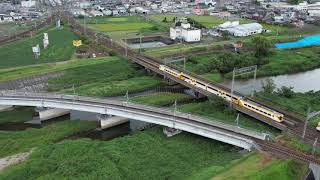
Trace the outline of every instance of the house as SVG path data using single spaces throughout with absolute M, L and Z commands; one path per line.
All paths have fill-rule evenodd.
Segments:
M 36 1 L 31 0 L 29 1 L 21 1 L 21 7 L 27 7 L 25 8 L 35 7 L 36 5 Z
M 93 9 L 88 12 L 88 13 L 94 17 L 101 16 L 105 15 L 101 12 L 96 10 L 94 10 Z
M 13 17 L 9 15 L 5 14 L 0 14 L 0 22 L 10 22 L 14 21 Z
M 176 23 L 174 27 L 170 27 L 170 38 L 174 40 L 178 39 L 182 40 L 186 42 L 199 42 L 201 39 L 201 30 L 193 27 L 191 27 L 190 23 L 185 22 L 187 21 L 182 22 L 180 21 Z

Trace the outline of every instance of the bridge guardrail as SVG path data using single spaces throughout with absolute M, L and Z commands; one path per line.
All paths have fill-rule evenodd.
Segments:
M 1 91 L 0 94 L 2 98 L 26 98 L 30 97 L 42 99 L 55 100 L 67 100 L 72 102 L 70 103 L 76 103 L 76 101 L 88 102 L 96 104 L 100 106 L 111 105 L 119 106 L 123 107 L 134 108 L 149 111 L 160 114 L 170 116 L 175 118 L 179 118 L 184 119 L 189 121 L 193 121 L 206 124 L 210 126 L 213 126 L 228 130 L 248 136 L 253 137 L 259 139 L 265 140 L 267 135 L 265 133 L 261 133 L 243 128 L 220 122 L 213 121 L 206 118 L 188 113 L 178 112 L 168 108 L 160 108 L 137 104 L 131 102 L 121 101 L 117 100 L 103 99 L 73 95 L 69 95 L 57 93 L 41 93 L 23 92 Z

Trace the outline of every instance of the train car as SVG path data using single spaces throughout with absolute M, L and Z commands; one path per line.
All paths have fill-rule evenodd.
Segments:
M 232 103 L 236 104 L 244 108 L 252 111 L 256 113 L 269 118 L 278 122 L 283 122 L 284 118 L 284 115 L 280 113 L 263 106 L 260 105 L 254 102 L 247 100 L 242 97 L 236 95 L 232 95 L 224 90 L 216 87 L 200 80 L 195 79 L 192 77 L 188 75 L 173 69 L 164 65 L 160 65 L 159 69 L 169 74 L 190 84 L 196 87 L 204 90 L 221 97 L 225 99 L 225 100 L 229 102 L 232 101 Z
M 316 126 L 317 131 L 320 131 L 320 123 L 319 121 L 317 128 Z

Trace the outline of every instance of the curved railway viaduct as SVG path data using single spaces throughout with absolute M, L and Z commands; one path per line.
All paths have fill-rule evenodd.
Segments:
M 240 147 L 250 151 L 254 149 L 258 148 L 254 140 L 258 139 L 261 140 L 266 140 L 266 134 L 259 133 L 233 126 L 208 120 L 201 117 L 179 112 L 175 112 L 168 109 L 158 108 L 119 101 L 76 96 L 51 94 L 12 94 L 7 93 L 4 95 L 0 96 L 0 105 L 7 106 L 7 105 L 20 106 L 31 106 L 38 107 L 55 108 L 73 110 L 97 113 L 102 114 L 118 116 L 141 121 L 160 125 L 181 130 L 226 143 Z

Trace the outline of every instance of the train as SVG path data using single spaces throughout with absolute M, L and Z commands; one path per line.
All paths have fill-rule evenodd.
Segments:
M 319 122 L 317 127 L 316 128 L 319 132 L 320 130 L 320 122 Z
M 176 78 L 194 86 L 200 89 L 204 90 L 220 97 L 224 99 L 228 102 L 230 102 L 248 110 L 252 111 L 258 114 L 273 120 L 280 123 L 284 121 L 284 116 L 283 114 L 266 107 L 256 103 L 250 100 L 245 97 L 233 94 L 230 93 L 225 90 L 215 86 L 211 84 L 198 79 L 193 78 L 189 75 L 165 65 L 159 65 L 159 70 Z

